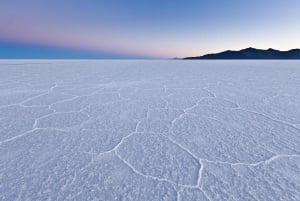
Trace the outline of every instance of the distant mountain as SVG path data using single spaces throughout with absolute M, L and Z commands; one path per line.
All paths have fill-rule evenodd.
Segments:
M 271 49 L 264 50 L 252 48 L 248 48 L 237 51 L 233 51 L 229 50 L 222 52 L 214 54 L 208 54 L 201 56 L 183 58 L 186 59 L 300 59 L 300 49 L 294 49 L 287 51 L 281 51 L 273 49 L 269 48 Z

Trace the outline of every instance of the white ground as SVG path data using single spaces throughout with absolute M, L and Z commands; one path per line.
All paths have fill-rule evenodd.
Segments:
M 180 200 L 184 201 L 203 200 L 234 200 L 238 201 L 255 200 L 300 200 L 300 62 L 266 61 L 0 61 L 0 200 L 107 200 Z

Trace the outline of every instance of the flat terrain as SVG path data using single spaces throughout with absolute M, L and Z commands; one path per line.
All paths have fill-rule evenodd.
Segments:
M 249 200 L 300 201 L 300 61 L 132 61 L 128 60 L 118 61 L 5 61 L 0 63 L 0 200 L 101 200 L 105 201 L 118 200 L 139 201 L 158 200 L 199 201 L 229 200 L 244 201 Z

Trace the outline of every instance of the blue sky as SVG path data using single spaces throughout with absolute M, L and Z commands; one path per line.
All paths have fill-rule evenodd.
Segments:
M 272 48 L 284 50 L 300 47 L 300 28 L 299 24 L 300 14 L 300 0 L 294 0 L 215 0 L 125 0 L 26 0 L 1 0 L 0 5 L 0 58 L 21 58 L 23 54 L 25 58 L 55 58 L 57 54 L 61 58 L 90 58 L 165 58 L 193 56 L 230 49 L 239 49 L 251 46 L 258 48 Z

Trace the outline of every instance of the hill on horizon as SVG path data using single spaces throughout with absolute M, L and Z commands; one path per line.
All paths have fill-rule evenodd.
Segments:
M 196 59 L 246 59 L 279 59 L 277 60 L 284 59 L 300 59 L 300 49 L 293 49 L 286 51 L 282 51 L 270 48 L 266 50 L 251 48 L 253 47 L 251 47 L 237 51 L 228 50 L 223 52 L 212 54 L 207 54 L 202 56 L 190 57 L 182 58 L 185 59 L 191 59 L 189 60 Z

